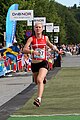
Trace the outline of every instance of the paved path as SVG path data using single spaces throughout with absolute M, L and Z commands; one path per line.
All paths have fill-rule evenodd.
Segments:
M 12 74 L 12 77 L 9 76 L 7 77 L 0 78 L 0 106 L 4 104 L 4 103 L 8 101 L 22 91 L 28 87 L 32 82 L 32 78 L 31 74 L 23 72 L 23 74 L 21 71 L 20 73 Z
M 69 56 L 71 55 L 67 56 L 66 56 L 62 58 L 61 68 L 62 67 L 80 67 L 80 55 L 75 55 Z

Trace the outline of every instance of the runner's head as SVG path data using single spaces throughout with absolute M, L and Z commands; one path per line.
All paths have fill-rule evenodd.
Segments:
M 38 34 L 42 34 L 43 28 L 43 24 L 40 22 L 36 22 L 34 28 L 35 33 Z

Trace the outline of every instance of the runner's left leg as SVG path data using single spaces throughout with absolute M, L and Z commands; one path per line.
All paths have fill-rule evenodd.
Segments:
M 44 83 L 43 85 L 44 78 L 45 78 L 48 71 L 48 70 L 44 68 L 40 68 L 37 78 L 38 86 L 38 97 L 42 98 L 42 96 L 44 88 Z

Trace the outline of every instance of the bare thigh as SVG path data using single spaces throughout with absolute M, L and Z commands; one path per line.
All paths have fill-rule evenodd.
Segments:
M 40 68 L 37 78 L 37 79 L 41 81 L 38 82 L 45 80 L 43 79 L 45 78 L 48 71 L 48 70 L 44 68 Z

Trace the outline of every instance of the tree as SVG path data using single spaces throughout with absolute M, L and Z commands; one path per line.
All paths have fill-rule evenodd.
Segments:
M 80 41 L 80 10 L 79 6 L 78 9 L 75 3 L 74 6 L 70 8 L 69 6 L 69 8 L 60 4 L 55 2 L 55 0 L 1 0 L 0 3 L 0 43 L 2 43 L 4 35 L 4 33 L 6 30 L 6 18 L 7 12 L 10 6 L 15 3 L 19 4 L 19 10 L 33 10 L 34 12 L 34 17 L 46 17 L 46 22 L 49 22 L 54 24 L 55 25 L 59 25 L 60 27 L 60 39 L 61 43 L 76 43 L 74 42 L 79 43 Z M 27 26 L 27 21 L 18 21 L 17 24 L 16 35 L 17 33 L 17 39 L 19 43 L 23 43 L 25 34 L 25 32 L 27 29 L 31 29 L 31 28 Z M 52 35 L 48 33 L 49 36 Z

